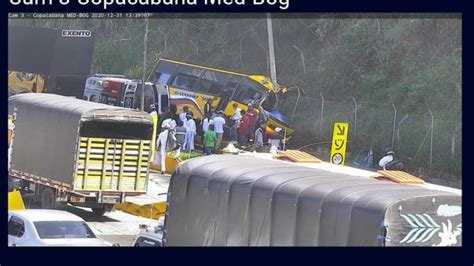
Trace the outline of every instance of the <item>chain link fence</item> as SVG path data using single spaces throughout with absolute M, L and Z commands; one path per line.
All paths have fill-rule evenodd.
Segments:
M 387 147 L 395 150 L 399 159 L 414 173 L 429 175 L 460 182 L 462 158 L 461 114 L 434 112 L 428 109 L 415 113 L 409 113 L 398 110 L 397 106 L 393 105 L 382 108 L 359 103 L 356 99 L 336 101 L 325 99 L 321 93 L 320 97 L 301 95 L 290 95 L 280 102 L 280 110 L 289 116 L 291 127 L 296 130 L 290 142 L 289 147 L 306 151 L 314 154 L 329 162 L 329 155 L 333 126 L 334 122 L 349 122 L 349 129 L 346 164 L 350 165 L 356 154 L 361 151 L 371 149 L 374 153 L 374 167 L 376 168 L 378 160 L 382 157 Z

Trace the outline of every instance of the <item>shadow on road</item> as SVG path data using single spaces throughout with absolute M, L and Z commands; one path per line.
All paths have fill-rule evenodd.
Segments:
M 91 211 L 86 210 L 82 208 L 79 208 L 74 206 L 68 205 L 64 210 L 77 215 L 84 219 L 87 222 L 115 222 L 119 221 L 106 216 L 100 216 L 96 214 Z
M 68 205 L 64 208 L 60 209 L 74 214 L 77 215 L 83 219 L 87 222 L 117 222 L 118 220 L 105 216 L 100 216 L 92 212 L 92 210 L 85 208 L 76 207 L 71 205 Z M 29 201 L 25 201 L 25 205 L 27 209 L 41 209 L 41 207 L 38 203 L 34 203 Z

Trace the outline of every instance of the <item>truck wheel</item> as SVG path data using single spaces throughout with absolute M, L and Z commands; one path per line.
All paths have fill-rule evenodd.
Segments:
M 113 210 L 114 206 L 113 204 L 108 204 L 100 207 L 92 208 L 93 213 L 100 216 L 104 215 L 107 212 L 111 212 Z
M 101 208 L 92 208 L 93 213 L 99 216 L 100 216 L 104 215 L 106 211 L 104 207 L 99 207 Z
M 46 209 L 54 209 L 55 205 L 56 198 L 55 197 L 55 193 L 53 189 L 49 188 L 44 188 L 41 195 L 41 208 Z

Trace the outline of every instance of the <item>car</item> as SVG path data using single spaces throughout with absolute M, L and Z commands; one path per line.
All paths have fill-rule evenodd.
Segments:
M 30 209 L 24 210 L 14 210 L 8 212 L 8 246 L 112 246 L 112 244 L 97 237 L 83 219 L 76 215 L 65 211 L 57 210 Z
M 141 224 L 137 233 L 134 238 L 132 246 L 137 247 L 163 247 L 162 237 L 163 239 L 163 216 L 158 221 L 158 226 L 152 226 L 144 224 Z

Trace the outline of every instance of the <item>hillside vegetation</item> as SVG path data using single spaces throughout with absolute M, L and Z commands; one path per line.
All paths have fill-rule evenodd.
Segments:
M 371 146 L 379 157 L 385 148 L 394 145 L 405 160 L 410 160 L 416 168 L 431 169 L 459 177 L 461 172 L 461 53 L 461 19 L 455 16 L 431 15 L 416 16 L 408 15 L 273 15 L 273 23 L 278 83 L 291 89 L 286 99 L 281 102 L 281 109 L 290 117 L 296 101 L 296 87 L 302 94 L 292 124 L 299 133 L 292 144 L 298 146 L 314 142 L 330 140 L 331 123 L 341 118 L 357 124 L 357 132 L 352 131 L 349 152 L 355 153 L 360 150 Z M 265 15 L 222 15 L 208 14 L 200 15 L 158 14 L 156 19 L 150 19 L 149 23 L 147 71 L 151 71 L 156 60 L 161 57 L 237 71 L 269 75 L 267 32 Z M 10 20 L 11 24 L 73 29 L 91 29 L 97 37 L 92 73 L 106 73 L 123 74 L 135 78 L 141 78 L 142 71 L 144 20 L 117 20 L 59 20 Z M 433 149 L 430 148 L 431 119 L 429 111 L 433 113 Z M 321 117 L 322 94 L 326 102 L 323 119 Z M 396 142 L 392 141 L 394 122 L 398 131 Z M 354 118 L 354 101 L 357 102 L 358 119 Z M 394 121 L 394 107 L 398 113 Z M 319 128 L 321 119 L 325 128 Z

